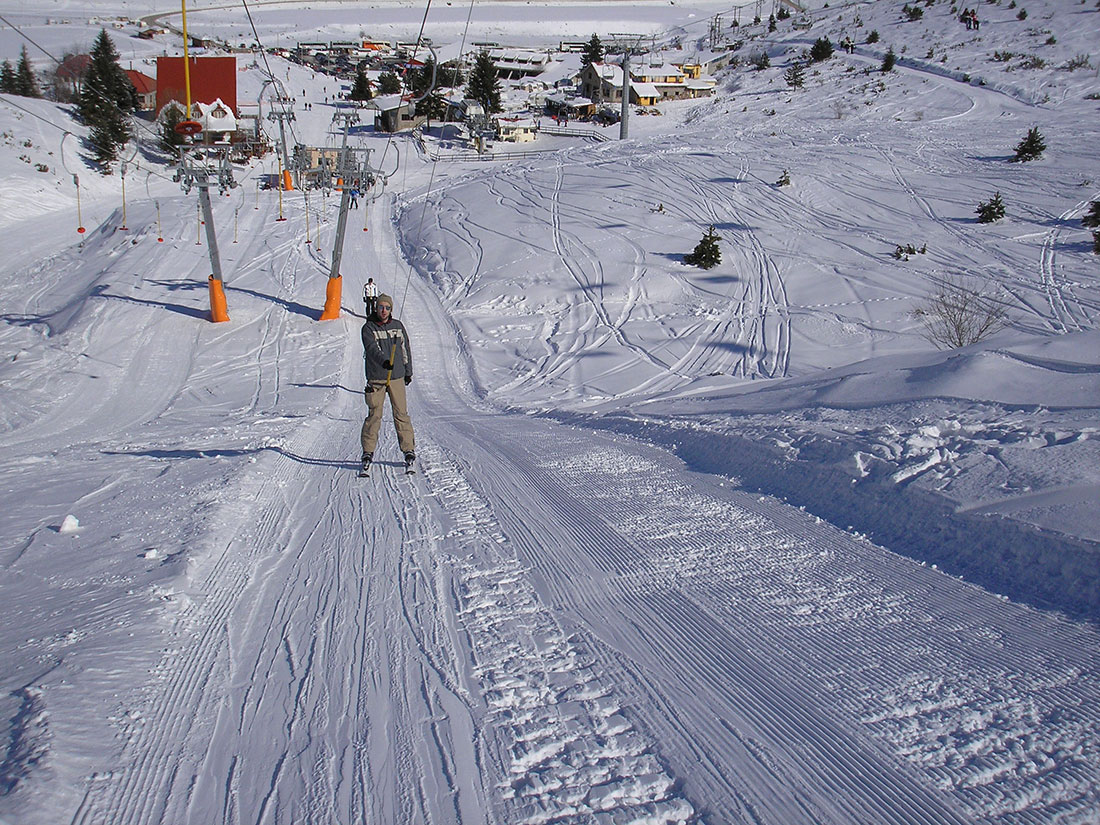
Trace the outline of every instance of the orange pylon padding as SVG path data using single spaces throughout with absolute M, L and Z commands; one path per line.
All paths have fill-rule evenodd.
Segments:
M 294 187 L 291 173 L 287 170 L 283 170 L 283 187 L 284 191 L 289 191 L 294 189 Z
M 342 285 L 342 277 L 338 276 L 329 278 L 326 287 L 326 296 L 324 308 L 319 320 L 334 320 L 339 318 L 340 312 Z
M 214 278 L 212 274 L 209 278 L 210 309 L 211 315 L 211 321 L 215 323 L 226 322 L 230 320 L 227 309 L 227 304 L 222 281 Z

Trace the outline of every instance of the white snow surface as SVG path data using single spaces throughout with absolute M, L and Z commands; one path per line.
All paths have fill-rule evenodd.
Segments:
M 897 2 L 821 4 L 768 32 L 723 4 L 485 3 L 432 7 L 423 25 L 435 43 L 496 40 L 523 47 L 630 30 L 699 45 L 716 13 L 742 64 L 720 72 L 714 97 L 661 105 L 662 116 L 632 114 L 629 141 L 544 135 L 511 158 L 477 163 L 427 159 L 411 140 L 357 128 L 353 140 L 393 175 L 348 221 L 341 319 L 320 323 L 339 199 L 259 189 L 275 157 L 235 169 L 239 187 L 213 199 L 231 322 L 208 323 L 208 253 L 194 194 L 182 192 L 146 130 L 125 177 L 94 171 L 70 107 L 0 95 L 0 469 L 0 823 L 147 823 L 1094 823 L 1100 820 L 1100 266 L 1081 218 L 1100 195 L 1100 9 L 1068 0 L 980 3 L 981 31 L 969 32 L 940 0 L 910 23 Z M 421 473 L 407 478 L 387 414 L 372 476 L 357 479 L 363 384 L 360 289 L 370 276 L 390 294 L 413 339 L 415 379 L 408 390 Z M 423 5 L 336 2 L 249 5 L 263 41 L 417 36 Z M 940 277 L 981 278 L 1010 308 L 1007 328 L 963 350 L 936 351 L 913 316 Z M 94 38 L 99 20 L 173 11 L 108 3 L 38 5 L 0 0 L 4 14 L 49 51 Z M 272 58 L 271 67 L 297 98 L 294 140 L 332 146 L 335 80 Z M 196 9 L 188 20 L 198 33 L 248 37 L 244 9 Z M 783 74 L 822 35 L 839 47 L 792 91 Z M 179 50 L 178 37 L 137 42 L 130 24 L 112 33 L 125 59 Z M 721 237 L 722 263 L 704 271 L 682 261 L 711 224 Z M 240 100 L 255 100 L 266 77 L 251 55 L 239 57 Z M 1013 148 L 1036 125 L 1049 147 L 1038 161 L 1012 164 Z M 979 225 L 973 210 L 998 191 L 1008 207 L 1003 221 Z M 14 63 L 23 41 L 5 28 L 0 45 Z M 900 57 L 893 73 L 878 70 L 888 47 Z M 772 66 L 757 71 L 747 58 L 763 50 Z M 427 148 L 450 149 L 433 127 Z

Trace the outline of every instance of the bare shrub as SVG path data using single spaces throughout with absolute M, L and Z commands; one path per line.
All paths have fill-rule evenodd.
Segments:
M 937 282 L 933 294 L 912 312 L 912 316 L 920 321 L 924 328 L 923 336 L 940 349 L 954 349 L 980 342 L 1005 327 L 1008 321 L 1008 309 L 998 289 L 991 287 L 987 282 L 964 275 L 944 277 Z

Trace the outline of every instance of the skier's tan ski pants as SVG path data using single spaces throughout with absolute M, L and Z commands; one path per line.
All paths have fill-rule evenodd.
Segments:
M 362 449 L 365 454 L 374 454 L 383 417 L 385 398 L 389 396 L 395 428 L 402 453 L 415 452 L 415 440 L 413 428 L 407 411 L 406 388 L 403 380 L 395 380 L 388 383 L 367 384 L 364 390 L 368 413 L 363 425 L 361 435 Z

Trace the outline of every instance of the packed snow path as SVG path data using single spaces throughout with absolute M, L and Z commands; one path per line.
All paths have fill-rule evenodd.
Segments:
M 400 313 L 413 334 L 417 368 L 410 395 L 423 473 L 406 478 L 387 420 L 373 476 L 363 481 L 354 474 L 363 411 L 358 316 L 318 326 L 303 306 L 320 298 L 319 260 L 301 254 L 301 239 L 270 240 L 267 205 L 246 218 L 247 261 L 230 293 L 231 325 L 196 325 L 205 295 L 164 272 L 129 285 L 91 285 L 87 294 L 107 297 L 71 321 L 89 361 L 114 351 L 114 366 L 58 400 L 55 414 L 4 434 L 8 466 L 29 485 L 45 443 L 75 445 L 60 461 L 72 487 L 91 486 L 87 501 L 135 513 L 134 525 L 103 541 L 146 542 L 158 503 L 170 508 L 188 474 L 208 465 L 194 505 L 202 515 L 180 585 L 152 590 L 161 624 L 143 629 L 101 606 L 85 623 L 115 622 L 132 637 L 93 654 L 61 638 L 49 648 L 78 695 L 31 680 L 19 695 L 18 748 L 9 748 L 4 774 L 18 775 L 26 752 L 71 771 L 72 786 L 45 788 L 18 821 L 92 823 L 623 822 L 906 823 L 1086 821 L 1097 809 L 1098 633 L 1014 604 L 890 553 L 773 499 L 749 494 L 730 479 L 691 473 L 672 454 L 636 441 L 498 409 L 478 398 L 462 341 L 435 294 L 414 276 Z M 345 304 L 351 308 L 368 271 L 388 285 L 405 283 L 385 205 L 377 204 L 370 234 L 358 234 L 346 273 Z M 67 586 L 35 553 L 68 538 L 41 530 L 16 556 L 5 556 L 8 571 Z M 248 433 L 210 424 L 217 412 L 253 422 Z M 27 616 L 51 615 L 27 587 Z M 117 748 L 94 739 L 95 730 L 115 731 Z M 143 254 L 126 242 L 117 256 Z

